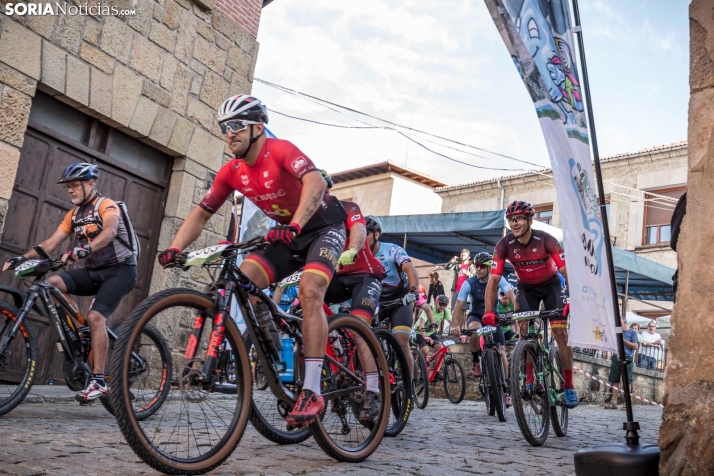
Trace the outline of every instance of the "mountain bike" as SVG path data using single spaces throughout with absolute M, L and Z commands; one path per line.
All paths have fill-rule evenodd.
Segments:
M 534 446 L 541 446 L 547 439 L 549 425 L 551 421 L 556 435 L 561 437 L 567 435 L 568 417 L 568 410 L 565 406 L 565 390 L 562 366 L 557 346 L 549 346 L 548 331 L 548 319 L 563 319 L 563 309 L 549 311 L 528 311 L 513 314 L 513 321 L 517 323 L 528 321 L 528 334 L 520 339 L 513 352 L 510 374 L 513 407 L 520 430 L 527 441 Z M 542 320 L 541 331 L 536 330 L 535 321 L 540 318 Z
M 444 389 L 446 396 L 451 403 L 457 404 L 461 402 L 465 396 L 466 386 L 466 377 L 463 367 L 459 361 L 453 357 L 448 348 L 456 344 L 455 340 L 446 340 L 441 342 L 444 346 L 426 359 L 426 367 L 432 371 L 428 376 L 428 380 L 429 384 L 438 379 L 443 379 Z M 443 364 L 444 367 L 443 372 L 443 377 L 439 377 L 439 372 Z
M 414 373 L 412 379 L 412 388 L 415 405 L 420 409 L 426 408 L 429 397 L 429 383 L 425 358 L 417 347 L 413 337 L 410 341 L 410 346 L 414 360 Z
M 35 379 L 39 355 L 38 339 L 27 317 L 32 310 L 48 319 L 57 341 L 57 347 L 62 357 L 62 370 L 65 383 L 71 390 L 80 391 L 88 386 L 92 375 L 93 355 L 91 345 L 91 332 L 84 318 L 57 288 L 48 283 L 44 278 L 48 272 L 61 270 L 67 263 L 60 260 L 53 260 L 40 248 L 36 248 L 42 259 L 28 260 L 14 267 L 15 276 L 24 280 L 29 286 L 28 292 L 7 286 L 1 286 L 0 291 L 11 294 L 14 299 L 14 305 L 0 300 L 0 417 L 20 404 L 30 391 Z M 134 404 L 134 418 L 139 421 L 153 415 L 168 397 L 172 375 L 172 362 L 170 349 L 160 332 L 152 326 L 146 326 L 138 336 L 128 356 L 127 377 L 133 384 L 131 397 Z M 107 328 L 109 339 L 108 363 L 113 351 L 120 325 L 113 329 Z M 99 399 L 102 404 L 111 414 L 115 413 L 108 395 Z M 112 376 L 109 371 L 104 377 L 111 390 Z
M 496 413 L 500 422 L 507 421 L 505 394 L 509 392 L 509 388 L 502 358 L 502 350 L 500 344 L 494 340 L 493 335 L 498 331 L 496 326 L 483 326 L 476 329 L 462 330 L 461 335 L 471 336 L 475 333 L 479 338 L 483 338 L 483 347 L 482 365 L 484 370 L 480 378 L 479 387 L 485 401 L 488 414 L 493 417 Z M 496 324 L 501 325 L 510 323 L 512 313 L 504 315 L 499 315 Z
M 111 366 L 116 377 L 113 385 L 112 400 L 120 429 L 132 449 L 146 463 L 156 470 L 171 474 L 202 474 L 218 466 L 227 459 L 239 443 L 251 414 L 251 371 L 246 346 L 234 320 L 241 314 L 272 394 L 276 397 L 275 409 L 284 419 L 292 409 L 303 386 L 298 373 L 289 385 L 280 378 L 288 370 L 285 362 L 281 361 L 279 332 L 293 343 L 295 370 L 300 368 L 303 357 L 302 318 L 282 312 L 235 264 L 238 255 L 268 247 L 262 237 L 236 244 L 220 244 L 190 253 L 177 254 L 177 266 L 185 268 L 202 267 L 208 271 L 216 291 L 208 294 L 185 288 L 168 289 L 149 297 L 134 310 L 119 335 Z M 366 382 L 356 353 L 350 365 L 326 351 L 320 386 L 326 406 L 324 413 L 309 424 L 310 431 L 322 449 L 335 460 L 358 463 L 370 456 L 381 442 L 389 415 L 389 375 L 386 361 L 371 330 L 360 320 L 346 314 L 337 314 L 328 321 L 328 333 L 335 332 L 349 346 L 354 346 L 356 335 L 364 340 L 377 365 L 381 402 L 379 415 L 369 425 L 358 421 L 358 417 L 366 389 Z M 183 352 L 183 359 L 178 365 L 178 385 L 172 392 L 172 398 L 147 420 L 139 421 L 135 418 L 130 397 L 132 384 L 128 376 L 130 350 L 142 329 L 151 321 L 161 325 L 175 325 L 184 320 L 190 322 L 190 328 L 174 333 L 175 348 Z M 219 382 L 218 355 L 224 340 L 233 352 L 234 384 Z

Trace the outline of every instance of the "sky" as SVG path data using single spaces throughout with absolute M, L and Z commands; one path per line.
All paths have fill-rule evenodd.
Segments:
M 255 81 L 251 92 L 271 109 L 269 128 L 279 138 L 290 140 L 319 166 L 333 173 L 388 160 L 454 185 L 505 175 L 531 167 L 491 153 L 501 154 L 549 167 L 549 157 L 533 105 L 490 16 L 483 0 L 276 0 L 262 10 L 258 39 L 260 46 L 254 77 L 389 121 L 474 146 L 482 150 L 449 143 L 423 134 L 403 132 L 429 149 L 469 165 L 461 164 L 429 151 L 390 129 L 341 129 L 288 118 L 279 113 L 314 121 L 351 126 L 388 125 L 378 120 L 343 110 L 333 111 L 318 103 Z M 689 60 L 688 0 L 579 0 L 600 153 L 602 157 L 686 140 Z

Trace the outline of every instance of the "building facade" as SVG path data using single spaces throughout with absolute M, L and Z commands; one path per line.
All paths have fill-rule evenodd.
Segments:
M 204 287 L 209 278 L 199 271 L 162 270 L 156 263 L 156 251 L 167 248 L 180 224 L 209 188 L 218 169 L 229 157 L 214 114 L 227 95 L 250 93 L 258 50 L 257 35 L 263 1 L 259 0 L 122 0 L 99 2 L 90 0 L 88 5 L 116 7 L 120 14 L 91 10 L 97 15 L 57 11 L 51 15 L 4 14 L 7 1 L 0 4 L 0 141 L 0 261 L 26 251 L 52 234 L 72 205 L 65 190 L 56 184 L 64 167 L 74 162 L 85 161 L 100 165 L 98 188 L 103 195 L 126 202 L 141 245 L 137 286 L 110 319 L 110 325 L 119 321 L 146 295 L 171 286 Z M 228 227 L 229 205 L 225 205 L 212 219 L 191 250 L 220 241 Z M 38 317 L 34 323 L 45 353 L 54 348 L 46 323 Z M 43 356 L 40 383 L 56 373 L 58 360 Z M 0 278 L 2 284 L 19 284 L 6 272 Z M 90 299 L 79 299 L 80 310 L 87 310 Z M 175 329 L 162 329 L 169 337 L 178 335 Z M 88 2 L 67 2 L 86 6 Z

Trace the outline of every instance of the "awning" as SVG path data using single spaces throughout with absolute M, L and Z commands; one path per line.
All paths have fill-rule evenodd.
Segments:
M 505 209 L 496 211 L 414 215 L 379 217 L 383 228 L 382 240 L 403 246 L 406 240 L 406 251 L 413 257 L 436 264 L 442 264 L 459 255 L 463 248 L 469 249 L 473 255 L 482 251 L 492 253 L 495 245 L 503 235 Z M 629 270 L 628 295 L 637 299 L 657 301 L 673 301 L 672 276 L 675 270 L 656 262 L 619 248 L 613 248 L 613 254 L 618 292 L 623 293 Z M 546 230 L 562 242 L 562 230 L 539 222 L 534 222 L 533 228 Z

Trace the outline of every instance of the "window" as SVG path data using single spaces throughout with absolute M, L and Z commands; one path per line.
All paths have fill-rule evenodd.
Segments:
M 66 104 L 39 91 L 38 90 L 33 100 L 29 119 L 63 135 L 75 141 L 86 145 L 92 121 L 92 118 L 86 115 Z
M 645 192 L 645 210 L 644 237 L 643 244 L 649 245 L 669 242 L 671 237 L 671 220 L 676 202 L 658 197 L 662 196 L 677 200 L 685 193 L 686 187 L 654 191 L 652 194 Z
M 553 217 L 553 209 L 551 204 L 549 206 L 537 208 L 535 209 L 536 215 L 535 213 L 534 219 L 545 224 L 552 225 Z

